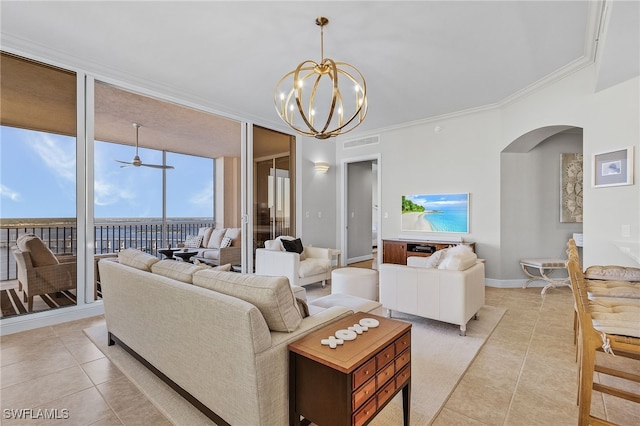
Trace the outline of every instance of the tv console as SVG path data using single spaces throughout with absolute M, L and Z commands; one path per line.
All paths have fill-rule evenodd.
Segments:
M 449 241 L 425 240 L 383 239 L 383 263 L 388 263 L 406 265 L 407 257 L 412 256 L 420 256 L 427 257 L 436 251 L 455 246 L 459 244 L 464 244 L 470 246 L 475 253 L 475 243 L 471 242 L 464 242 L 460 243 Z

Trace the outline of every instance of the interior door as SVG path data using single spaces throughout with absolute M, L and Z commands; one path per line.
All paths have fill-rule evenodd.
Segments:
M 372 160 L 347 163 L 347 166 L 347 253 L 347 264 L 372 258 L 372 234 L 373 224 L 372 217 L 373 195 L 373 175 Z

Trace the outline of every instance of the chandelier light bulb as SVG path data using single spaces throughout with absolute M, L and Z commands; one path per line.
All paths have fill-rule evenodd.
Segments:
M 323 28 L 329 21 L 324 17 L 318 17 L 315 22 L 321 29 L 321 63 L 309 60 L 303 61 L 292 71 L 283 76 L 276 86 L 274 101 L 276 109 L 281 119 L 298 133 L 320 139 L 326 139 L 351 131 L 363 122 L 368 109 L 365 79 L 357 68 L 345 62 L 338 62 L 324 57 L 323 46 Z M 345 98 L 342 93 L 348 93 L 350 84 L 355 88 L 355 99 L 351 95 Z

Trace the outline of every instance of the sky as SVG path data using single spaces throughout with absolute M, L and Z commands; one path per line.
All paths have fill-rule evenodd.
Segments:
M 0 126 L 0 218 L 72 218 L 76 216 L 76 141 L 73 137 Z M 162 216 L 162 170 L 144 167 L 123 167 L 114 160 L 132 161 L 136 147 L 96 141 L 94 145 L 94 218 L 145 218 Z M 213 160 L 204 158 L 167 152 L 167 164 L 174 166 L 174 170 L 167 170 L 167 218 L 213 217 Z M 141 148 L 138 153 L 144 164 L 162 164 L 162 152 Z

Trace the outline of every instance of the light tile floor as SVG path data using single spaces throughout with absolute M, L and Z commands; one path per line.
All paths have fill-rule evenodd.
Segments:
M 534 424 L 573 425 L 577 424 L 575 348 L 573 344 L 573 323 L 572 298 L 569 288 L 550 290 L 544 298 L 540 296 L 540 289 L 500 289 L 487 287 L 486 304 L 508 308 L 504 317 L 465 375 L 436 419 L 433 425 L 530 425 Z M 64 425 L 161 425 L 170 423 L 125 376 L 121 374 L 84 334 L 82 330 L 102 323 L 105 319 L 101 316 L 4 336 L 0 339 L 0 395 L 3 425 L 41 423 L 50 422 L 8 419 L 6 410 L 27 409 L 50 409 L 61 418 L 68 412 L 69 420 Z M 640 424 L 640 416 L 637 405 L 609 405 L 609 411 L 615 411 L 618 424 Z M 602 398 L 595 398 L 601 409 L 605 410 Z

